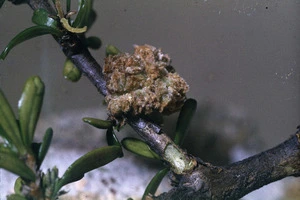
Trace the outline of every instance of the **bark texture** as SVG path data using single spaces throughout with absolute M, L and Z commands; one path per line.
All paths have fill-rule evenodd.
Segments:
M 188 154 L 177 146 L 174 143 L 167 135 L 163 133 L 160 127 L 144 119 L 133 116 L 127 115 L 128 122 L 131 127 L 148 143 L 152 150 L 159 154 L 171 168 L 173 172 L 173 180 L 176 185 L 172 190 L 157 197 L 149 197 L 155 199 L 238 199 L 251 192 L 265 185 L 288 176 L 300 177 L 300 131 L 298 130 L 296 134 L 277 146 L 271 149 L 241 161 L 222 167 L 214 166 Z M 95 86 L 102 95 L 107 96 L 106 84 L 101 67 L 91 55 L 80 39 L 78 35 L 67 32 L 62 38 L 55 38 L 58 42 L 63 52 L 89 79 Z M 165 152 L 169 145 L 178 150 L 183 159 L 187 162 L 189 166 L 180 172 L 176 170 L 176 162 L 174 167 L 172 161 L 168 160 L 171 157 L 166 157 Z M 27 2 L 32 9 L 44 8 L 50 13 L 54 12 L 53 6 L 46 0 L 28 0 L 22 2 Z
M 207 163 L 198 162 L 198 165 L 193 172 L 182 177 L 179 186 L 166 193 L 162 194 L 154 199 L 213 199 L 238 199 L 259 188 L 270 183 L 289 176 L 300 177 L 300 131 L 284 142 L 273 148 L 238 162 L 222 167 L 217 167 Z

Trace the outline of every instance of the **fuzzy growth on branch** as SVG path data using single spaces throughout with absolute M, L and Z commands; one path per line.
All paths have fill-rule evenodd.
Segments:
M 123 53 L 108 56 L 105 60 L 103 71 L 106 81 L 106 85 L 108 92 L 106 99 L 108 103 L 108 110 L 112 116 L 119 116 L 130 111 L 135 115 L 142 114 L 149 114 L 155 111 L 167 113 L 172 113 L 179 110 L 182 106 L 186 98 L 186 93 L 189 88 L 186 82 L 175 71 L 170 65 L 171 61 L 168 55 L 161 52 L 161 50 L 149 45 L 137 46 L 136 44 L 134 54 Z
M 160 62 L 160 65 L 154 67 L 153 69 L 156 78 L 152 79 L 151 68 L 146 67 L 148 60 L 141 56 L 132 57 L 129 55 L 125 54 L 124 60 L 118 60 L 118 57 L 114 57 L 108 58 L 107 63 L 111 63 L 116 62 L 121 64 L 121 69 L 115 67 L 104 69 L 105 76 L 103 75 L 101 66 L 96 62 L 80 39 L 78 35 L 70 33 L 66 33 L 63 38 L 56 38 L 65 54 L 89 79 L 104 96 L 108 95 L 106 98 L 109 104 L 109 110 L 113 116 L 126 113 L 126 117 L 130 126 L 148 143 L 152 150 L 159 154 L 171 167 L 174 173 L 174 179 L 178 183 L 176 187 L 167 193 L 161 195 L 156 199 L 237 199 L 252 191 L 269 183 L 283 178 L 289 176 L 300 177 L 300 135 L 299 131 L 289 139 L 276 147 L 272 149 L 239 162 L 223 167 L 217 167 L 203 162 L 199 159 L 189 155 L 172 142 L 170 138 L 162 132 L 160 127 L 134 115 L 142 113 L 146 114 L 152 112 L 152 110 L 165 111 L 173 111 L 180 107 L 185 98 L 185 94 L 188 88 L 184 81 L 178 81 L 181 85 L 179 90 L 168 86 L 171 79 L 167 79 L 169 74 L 175 74 L 168 68 L 169 60 L 167 56 L 159 56 L 162 53 L 157 53 L 158 56 L 154 56 L 154 62 Z M 181 169 L 181 162 L 176 162 L 172 167 L 172 161 L 167 160 L 172 156 L 165 155 L 165 150 L 171 150 L 171 155 L 179 153 L 185 160 L 183 164 L 189 168 Z M 28 1 L 31 8 L 36 9 L 41 5 L 51 13 L 54 11 L 47 5 L 48 1 L 32 1 Z M 156 90 L 162 85 L 165 92 L 160 94 L 160 98 L 156 99 L 150 98 L 151 93 L 157 93 Z M 123 98 L 123 95 L 127 96 L 126 102 L 129 106 L 116 101 L 117 107 L 112 104 L 117 96 Z M 114 83 L 111 83 L 107 73 L 111 78 L 118 77 L 122 84 L 115 87 Z M 144 90 L 147 99 L 138 99 L 138 90 Z M 156 84 L 157 88 L 151 88 L 151 84 Z M 137 99 L 131 102 L 129 97 Z M 136 83 L 131 82 L 131 79 L 136 79 Z M 112 74 L 116 71 L 119 75 Z M 180 168 L 176 172 L 176 166 Z M 156 80 L 163 81 L 156 83 Z M 40 5 L 39 2 L 45 2 Z M 147 107 L 148 104 L 152 106 Z

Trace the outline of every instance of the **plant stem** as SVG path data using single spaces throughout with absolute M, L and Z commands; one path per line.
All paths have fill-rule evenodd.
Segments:
M 222 167 L 216 167 L 208 163 L 204 164 L 200 162 L 198 166 L 189 176 L 182 177 L 179 187 L 161 195 L 154 199 L 211 199 L 215 200 L 222 199 L 239 199 L 245 195 L 263 186 L 286 177 L 291 176 L 300 177 L 300 131 L 284 142 L 273 148 L 238 162 Z
M 203 162 L 199 159 L 189 155 L 173 143 L 171 139 L 163 133 L 160 127 L 144 119 L 132 116 L 126 116 L 129 124 L 150 146 L 159 155 L 170 165 L 175 177 L 179 183 L 177 187 L 173 189 L 169 192 L 161 195 L 155 199 L 237 199 L 258 188 L 269 183 L 283 178 L 289 176 L 300 177 L 300 135 L 299 131 L 289 139 L 276 147 L 239 162 L 223 167 L 217 167 Z M 88 50 L 82 43 L 78 35 L 67 33 L 63 38 L 55 38 L 59 43 L 64 53 L 89 79 L 95 86 L 102 95 L 106 96 L 107 92 L 104 78 L 101 67 L 90 54 Z M 28 3 L 32 9 L 44 8 L 50 13 L 55 12 L 47 0 L 29 0 Z M 166 156 L 166 150 L 170 152 Z M 178 156 L 180 159 L 178 163 Z
M 127 119 L 128 124 L 147 142 L 151 149 L 161 157 L 170 166 L 172 171 L 176 174 L 185 174 L 190 172 L 193 170 L 197 163 L 196 159 L 194 157 L 190 156 L 178 146 L 165 134 L 163 132 L 160 127 L 156 125 L 141 118 L 129 116 Z

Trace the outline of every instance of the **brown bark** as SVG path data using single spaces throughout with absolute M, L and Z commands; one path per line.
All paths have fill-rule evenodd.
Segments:
M 180 150 L 185 159 L 191 161 L 193 169 L 183 171 L 183 173 L 174 173 L 175 181 L 179 184 L 170 191 L 153 199 L 238 199 L 251 192 L 267 184 L 281 179 L 288 176 L 300 177 L 300 130 L 286 141 L 271 149 L 241 161 L 222 167 L 218 167 L 202 161 L 198 158 L 188 155 L 182 150 Z M 63 38 L 55 38 L 59 43 L 64 53 L 89 79 L 93 83 L 100 93 L 105 96 L 107 93 L 101 67 L 91 55 L 78 36 L 67 32 Z M 177 148 L 170 138 L 161 132 L 161 128 L 143 119 L 130 116 L 126 116 L 131 127 L 151 146 L 152 150 L 159 154 L 163 159 L 166 147 L 170 144 Z M 50 14 L 53 13 L 53 9 L 47 0 L 29 0 L 27 2 L 32 9 L 37 9 L 41 7 L 48 10 Z M 172 164 L 168 160 L 166 163 Z
M 259 188 L 270 183 L 289 176 L 300 177 L 300 130 L 296 134 L 284 142 L 273 148 L 238 162 L 222 167 L 216 167 L 206 163 L 198 162 L 198 165 L 191 174 L 184 175 L 181 179 L 179 186 L 166 193 L 165 193 L 153 199 L 238 199 Z

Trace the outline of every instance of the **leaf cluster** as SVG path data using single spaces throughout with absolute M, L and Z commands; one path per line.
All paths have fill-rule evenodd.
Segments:
M 53 135 L 53 131 L 50 127 L 45 132 L 42 143 L 37 143 L 33 141 L 36 126 L 42 106 L 44 94 L 44 84 L 38 76 L 32 76 L 26 82 L 21 97 L 18 104 L 18 119 L 14 114 L 11 106 L 8 102 L 2 90 L 0 90 L 0 135 L 3 141 L 0 144 L 0 167 L 5 169 L 21 177 L 16 181 L 15 192 L 14 196 L 26 198 L 33 197 L 38 199 L 43 198 L 56 199 L 58 195 L 63 194 L 60 190 L 64 185 L 81 179 L 85 173 L 104 165 L 123 155 L 120 146 L 114 145 L 98 148 L 89 152 L 74 162 L 66 171 L 60 179 L 58 176 L 58 170 L 55 166 L 51 171 L 49 168 L 46 174 L 40 171 L 40 167 L 49 149 Z M 26 186 L 31 192 L 36 186 L 40 190 L 35 196 L 30 192 L 25 191 Z
M 119 127 L 114 126 L 114 122 L 112 121 L 85 117 L 87 118 L 83 118 L 83 121 L 97 128 L 102 129 L 107 129 L 106 136 L 108 146 L 109 145 L 114 145 L 122 147 L 128 151 L 142 157 L 150 159 L 161 160 L 160 156 L 153 151 L 151 149 L 147 143 L 140 139 L 129 137 L 125 137 L 120 143 L 115 133 L 114 129 Z M 190 123 L 196 110 L 197 104 L 196 100 L 192 99 L 187 99 L 184 104 L 180 112 L 176 125 L 174 142 L 179 145 L 182 145 Z M 169 171 L 169 167 L 165 167 L 157 173 L 152 179 L 149 183 L 144 193 L 143 198 L 144 200 L 149 195 L 154 195 L 157 189 L 164 177 Z
M 36 25 L 25 29 L 22 31 L 13 38 L 9 43 L 1 54 L 0 59 L 4 60 L 8 54 L 14 47 L 23 42 L 36 37 L 44 35 L 51 35 L 55 38 L 59 38 L 68 34 L 77 33 L 83 26 L 88 28 L 83 32 L 86 32 L 92 25 L 95 21 L 96 17 L 96 13 L 92 8 L 93 0 L 85 0 L 79 1 L 78 6 L 78 11 L 74 12 L 70 11 L 71 1 L 67 1 L 66 9 L 68 13 L 66 15 L 64 14 L 59 0 L 54 0 L 53 3 L 56 7 L 57 15 L 53 15 L 44 9 L 39 9 L 35 10 L 32 17 L 32 22 Z M 90 37 L 86 38 L 83 34 L 79 35 L 79 36 L 84 44 L 89 48 L 96 49 L 100 48 L 101 44 L 101 40 L 97 37 Z M 69 17 L 77 12 L 76 18 L 73 20 Z M 0 9 L 5 1 L 3 0 L 0 3 Z
M 69 167 L 61 177 L 58 176 L 58 170 L 55 166 L 43 173 L 40 167 L 50 147 L 53 135 L 52 127 L 46 130 L 42 141 L 38 143 L 34 141 L 35 130 L 41 110 L 44 96 L 45 88 L 44 84 L 38 76 L 32 76 L 26 82 L 22 94 L 18 103 L 18 116 L 14 114 L 12 107 L 7 100 L 2 90 L 0 88 L 0 136 L 2 140 L 0 144 L 0 167 L 5 169 L 19 176 L 15 183 L 15 194 L 9 195 L 7 199 L 55 199 L 66 192 L 61 190 L 65 185 L 79 180 L 84 177 L 84 174 L 92 170 L 107 164 L 119 157 L 123 157 L 123 148 L 142 157 L 158 160 L 162 160 L 158 154 L 151 150 L 148 144 L 140 139 L 127 137 L 120 142 L 115 132 L 119 127 L 114 121 L 91 118 L 84 118 L 83 121 L 97 128 L 106 129 L 106 138 L 108 146 L 97 148 L 87 153 L 72 164 Z M 96 37 L 86 37 L 84 33 L 89 29 L 96 19 L 96 15 L 92 7 L 94 1 L 90 0 L 79 0 L 77 12 L 70 11 L 71 4 L 70 0 L 66 0 L 66 10 L 67 14 L 64 14 L 61 4 L 59 0 L 52 0 L 53 4 L 57 12 L 55 16 L 44 9 L 39 9 L 35 10 L 32 17 L 32 21 L 35 25 L 22 31 L 11 40 L 0 55 L 0 59 L 4 60 L 8 54 L 14 47 L 27 40 L 40 36 L 50 34 L 57 40 L 64 37 L 75 34 L 85 46 L 94 49 L 101 47 L 101 40 Z M 189 124 L 196 109 L 197 102 L 193 99 L 187 99 L 180 112 L 176 127 L 174 142 L 178 145 L 182 144 Z M 148 195 L 154 195 L 163 178 L 170 170 L 168 166 L 158 172 L 149 183 L 142 198 L 146 199 Z M 79 80 L 81 76 L 81 71 L 74 65 L 70 59 L 66 59 L 63 72 L 65 78 L 74 82 Z M 110 44 L 106 49 L 106 55 L 115 55 L 121 52 L 120 50 Z M 73 21 L 70 16 L 76 13 L 78 13 Z M 5 1 L 0 0 L 0 9 Z M 14 2 L 14 4 L 23 3 L 25 1 Z

